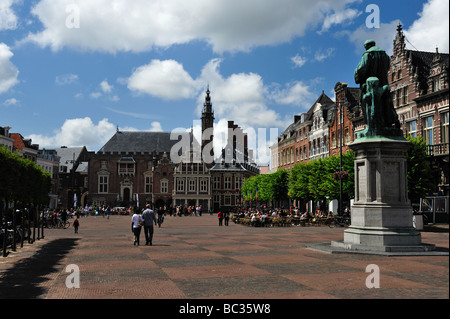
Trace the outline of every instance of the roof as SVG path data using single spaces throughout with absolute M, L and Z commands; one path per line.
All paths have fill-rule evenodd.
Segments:
M 428 86 L 427 81 L 430 74 L 430 71 L 433 65 L 434 60 L 437 55 L 437 52 L 429 52 L 409 50 L 405 50 L 406 56 L 409 56 L 411 59 L 411 63 L 414 69 L 417 69 L 418 73 L 418 79 L 421 85 L 421 90 L 427 91 Z M 448 68 L 449 62 L 449 53 L 442 53 L 438 52 L 440 58 L 439 63 L 443 65 Z
M 173 146 L 181 140 L 181 137 L 177 134 L 184 135 L 189 135 L 189 147 L 191 140 L 190 132 L 173 134 L 177 140 L 171 140 L 171 133 L 163 132 L 146 132 L 132 131 L 126 132 L 118 131 L 99 151 L 99 153 L 111 153 L 115 152 L 120 153 L 150 153 L 154 151 L 158 153 L 170 153 Z
M 71 148 L 66 147 L 62 147 L 57 149 L 56 148 L 57 156 L 60 157 L 60 165 L 65 166 L 67 166 L 67 170 L 69 171 L 72 169 L 74 160 L 77 161 L 81 153 L 85 148 L 86 147 L 69 147 Z

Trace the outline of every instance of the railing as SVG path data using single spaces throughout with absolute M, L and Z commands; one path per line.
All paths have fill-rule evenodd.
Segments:
M 447 155 L 449 154 L 449 143 L 441 143 L 443 144 L 427 145 L 427 154 L 432 156 Z

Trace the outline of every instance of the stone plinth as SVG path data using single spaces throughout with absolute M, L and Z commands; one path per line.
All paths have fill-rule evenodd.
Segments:
M 408 202 L 407 185 L 407 154 L 411 143 L 402 138 L 366 137 L 355 141 L 349 146 L 355 153 L 355 200 L 351 210 L 351 226 L 344 231 L 344 240 L 340 242 L 332 242 L 330 246 L 350 251 L 369 252 L 400 252 L 429 251 L 435 247 L 421 243 L 421 235 L 413 226 L 413 210 Z

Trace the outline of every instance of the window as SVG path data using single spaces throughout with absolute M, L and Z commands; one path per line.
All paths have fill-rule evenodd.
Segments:
M 134 175 L 135 173 L 135 162 L 133 158 L 129 157 L 124 157 L 120 159 L 118 163 L 118 171 L 119 175 Z
M 191 179 L 190 181 L 189 179 L 189 192 L 195 192 L 196 190 L 196 180 Z
M 99 176 L 99 185 L 98 192 L 101 193 L 108 193 L 108 176 Z
M 168 181 L 166 180 L 161 180 L 161 193 L 168 193 Z
M 220 177 L 216 176 L 214 177 L 214 181 L 213 183 L 214 189 L 218 189 L 222 188 L 220 186 Z
M 177 179 L 177 191 L 180 192 L 184 192 L 184 180 L 182 179 Z
M 106 160 L 102 160 L 101 163 L 101 168 L 102 170 L 106 170 L 107 168 L 107 161 Z
M 415 120 L 407 123 L 406 122 L 407 134 L 414 138 L 417 136 L 417 131 L 416 133 L 417 128 L 417 124 Z
M 433 145 L 434 140 L 433 135 L 434 132 L 433 131 L 434 121 L 433 116 L 430 116 L 424 119 L 423 120 L 423 136 L 425 140 L 428 145 Z
M 350 137 L 349 130 L 347 127 L 344 132 L 345 136 L 345 140 L 344 144 L 347 145 L 350 143 Z
M 147 194 L 152 192 L 152 177 L 150 176 L 145 176 L 145 193 L 147 193 Z
M 441 143 L 449 143 L 449 112 L 446 112 L 441 114 Z M 448 152 L 448 147 L 447 150 Z
M 400 106 L 401 105 L 402 97 L 402 90 L 400 89 L 398 90 L 397 91 L 397 101 L 396 99 L 397 103 L 397 106 Z
M 224 198 L 224 202 L 225 200 L 224 205 L 226 206 L 230 206 L 231 204 L 231 195 L 225 195 Z
M 203 192 L 207 192 L 208 190 L 208 180 L 204 179 L 201 179 L 200 182 L 200 191 Z
M 225 176 L 224 181 L 224 189 L 231 189 L 232 177 L 230 176 Z
M 433 78 L 432 87 L 432 91 L 435 92 L 440 90 L 441 88 L 440 82 L 441 83 L 439 78 L 435 78 L 434 80 Z
M 407 105 L 409 101 L 408 100 L 408 88 L 407 86 L 403 88 L 403 102 L 404 106 L 406 103 Z
M 241 180 L 241 178 L 239 177 L 235 177 L 235 189 L 240 189 L 242 185 Z

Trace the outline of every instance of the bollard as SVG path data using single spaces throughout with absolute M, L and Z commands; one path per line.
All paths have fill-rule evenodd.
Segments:
M 6 217 L 4 214 L 3 219 L 3 227 L 4 231 L 3 244 L 3 257 L 6 257 L 7 255 L 7 249 L 6 251 L 7 245 L 6 243 L 7 239 L 7 226 Z
M 15 209 L 13 209 L 12 218 L 12 247 L 11 249 L 14 253 L 16 250 L 16 223 L 15 219 L 16 217 L 16 213 Z

